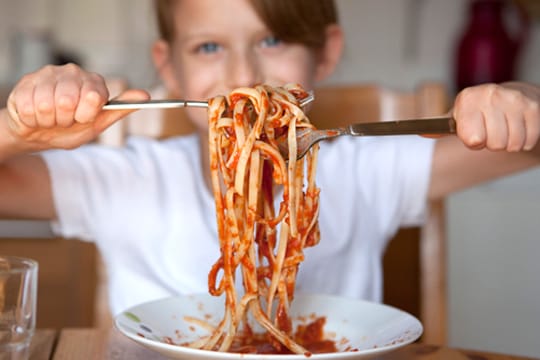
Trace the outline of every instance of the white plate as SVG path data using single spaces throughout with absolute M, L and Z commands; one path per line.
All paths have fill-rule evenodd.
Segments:
M 419 338 L 423 330 L 421 323 L 412 315 L 392 307 L 375 303 L 330 296 L 316 295 L 296 295 L 291 308 L 292 323 L 313 315 L 326 316 L 325 333 L 336 342 L 340 353 L 312 354 L 310 359 L 363 359 L 391 351 L 410 343 Z M 304 359 L 305 355 L 277 355 L 239 354 L 195 349 L 166 343 L 167 337 L 178 343 L 194 340 L 208 333 L 201 329 L 195 329 L 193 325 L 183 321 L 184 316 L 196 317 L 216 323 L 221 319 L 223 312 L 223 299 L 204 294 L 169 298 L 141 304 L 133 307 L 115 317 L 115 325 L 123 334 L 137 342 L 162 354 L 177 359 L 194 359 L 205 360 L 238 359 L 259 360 L 265 359 L 280 360 L 293 360 Z M 358 351 L 343 351 L 347 348 L 354 348 Z

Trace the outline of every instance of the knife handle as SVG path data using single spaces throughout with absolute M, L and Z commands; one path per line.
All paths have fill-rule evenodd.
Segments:
M 454 118 L 444 116 L 446 117 L 440 117 L 416 119 L 411 119 L 392 121 L 385 121 L 353 124 L 348 126 L 348 134 L 355 136 L 386 135 L 403 135 L 416 134 L 420 135 L 439 134 L 456 134 L 456 124 Z

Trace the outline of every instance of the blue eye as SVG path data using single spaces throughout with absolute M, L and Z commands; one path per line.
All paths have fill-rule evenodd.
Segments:
M 264 38 L 261 43 L 263 47 L 274 47 L 278 46 L 282 44 L 282 40 L 272 35 Z
M 214 53 L 218 51 L 219 51 L 220 47 L 221 46 L 216 43 L 212 42 L 207 42 L 198 46 L 198 52 L 210 54 L 210 53 Z

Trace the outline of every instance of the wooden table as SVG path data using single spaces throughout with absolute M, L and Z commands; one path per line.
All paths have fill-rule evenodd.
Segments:
M 125 337 L 114 329 L 107 330 L 97 329 L 65 329 L 59 332 L 52 330 L 38 330 L 33 339 L 30 360 L 84 360 L 88 359 L 97 360 L 161 360 L 168 359 L 153 351 L 145 348 Z M 382 360 L 506 360 L 524 360 L 529 358 L 522 357 L 457 349 L 423 344 L 411 344 L 377 359 Z

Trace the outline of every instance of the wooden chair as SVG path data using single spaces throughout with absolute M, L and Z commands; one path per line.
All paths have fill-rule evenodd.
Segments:
M 97 252 L 93 244 L 72 239 L 68 240 L 60 238 L 14 237 L 8 235 L 0 237 L 0 254 L 32 258 L 39 263 L 38 278 L 37 315 L 37 328 L 59 329 L 67 327 L 90 327 L 95 325 L 97 307 L 95 299 L 98 282 L 96 275 Z
M 438 200 L 429 204 L 428 220 L 422 228 L 402 229 L 390 243 L 384 258 L 384 302 L 393 305 L 418 316 L 424 325 L 423 341 L 435 344 L 446 344 L 447 338 L 446 254 L 444 200 Z M 413 91 L 406 92 L 393 90 L 375 85 L 359 85 L 324 87 L 316 90 L 314 103 L 309 115 L 312 122 L 319 128 L 328 128 L 345 125 L 352 122 L 382 121 L 415 117 L 424 117 L 444 114 L 449 109 L 448 96 L 444 86 L 437 83 L 425 83 Z

